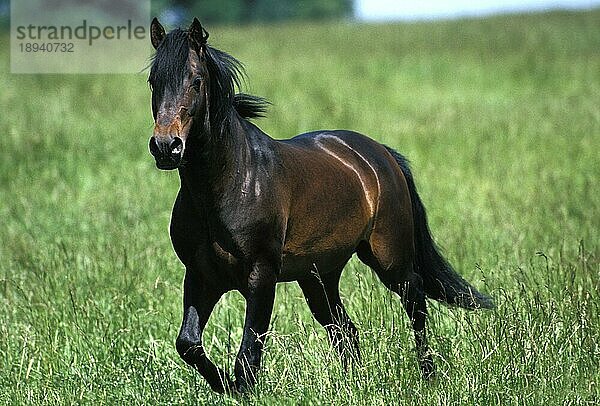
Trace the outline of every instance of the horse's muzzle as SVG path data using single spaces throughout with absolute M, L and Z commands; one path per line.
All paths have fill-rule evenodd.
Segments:
M 182 160 L 184 147 L 184 144 L 181 138 L 177 137 L 162 137 L 158 138 L 155 136 L 150 137 L 149 147 L 150 153 L 155 157 L 157 169 L 170 170 L 178 168 Z

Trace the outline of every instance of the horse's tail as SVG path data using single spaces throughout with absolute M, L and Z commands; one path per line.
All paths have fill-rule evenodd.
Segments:
M 424 289 L 427 296 L 433 299 L 468 309 L 486 308 L 490 309 L 494 307 L 494 301 L 489 297 L 479 292 L 453 270 L 452 266 L 443 258 L 431 236 L 428 226 L 426 212 L 418 194 L 407 159 L 395 150 L 386 147 L 401 168 L 408 186 L 412 207 L 414 226 L 415 258 L 415 271 L 422 277 Z

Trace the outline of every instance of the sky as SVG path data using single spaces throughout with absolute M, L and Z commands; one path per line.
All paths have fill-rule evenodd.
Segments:
M 556 9 L 580 9 L 600 7 L 600 0 L 356 0 L 356 14 L 359 19 L 371 21 L 384 20 L 411 20 L 453 18 L 468 16 L 478 16 L 499 13 L 538 11 Z

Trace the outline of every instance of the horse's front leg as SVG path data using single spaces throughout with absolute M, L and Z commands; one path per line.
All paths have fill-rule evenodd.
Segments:
M 233 383 L 227 374 L 222 370 L 214 365 L 208 358 L 202 343 L 202 334 L 210 315 L 219 299 L 225 291 L 208 285 L 194 269 L 187 268 L 184 283 L 184 298 L 183 321 L 176 342 L 176 347 L 182 359 L 187 363 L 197 369 L 206 380 L 214 391 L 221 393 L 235 389 Z
M 235 369 L 237 391 L 244 392 L 255 385 L 263 348 L 272 312 L 275 294 L 275 289 L 278 271 L 277 267 L 266 262 L 256 262 L 249 275 L 247 289 L 243 292 L 246 298 L 246 312 L 243 336 L 240 349 L 236 358 Z

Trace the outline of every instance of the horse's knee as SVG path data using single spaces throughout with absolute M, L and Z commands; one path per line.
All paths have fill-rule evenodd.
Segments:
M 192 340 L 188 338 L 179 336 L 177 339 L 175 344 L 177 351 L 182 359 L 187 363 L 191 365 L 195 365 L 199 360 L 200 358 L 204 356 L 204 351 L 201 342 Z
M 250 273 L 248 279 L 248 287 L 251 292 L 259 292 L 262 290 L 271 288 L 276 284 L 277 280 L 277 276 L 276 271 L 273 267 L 264 265 L 255 265 L 254 269 Z

